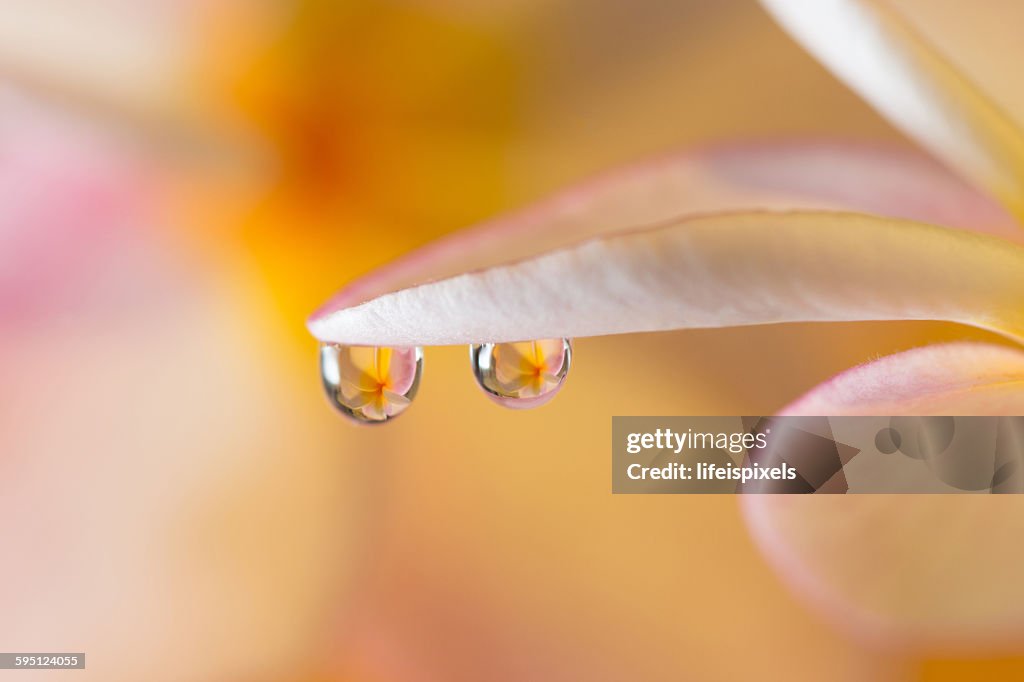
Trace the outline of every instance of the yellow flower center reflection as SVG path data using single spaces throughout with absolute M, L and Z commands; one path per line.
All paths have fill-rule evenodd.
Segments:
M 494 351 L 494 369 L 495 377 L 505 393 L 522 398 L 536 397 L 549 391 L 561 382 L 560 373 L 565 360 L 565 355 L 562 338 L 536 341 L 496 344 Z
M 360 421 L 385 421 L 401 413 L 409 406 L 417 388 L 420 372 L 420 351 L 416 348 L 334 346 L 326 361 L 336 366 L 336 371 L 327 371 L 324 376 L 329 376 L 335 402 L 347 414 Z
M 568 339 L 547 339 L 522 342 L 480 344 L 472 346 L 470 355 L 476 380 L 490 398 L 502 406 L 517 409 L 531 408 L 544 404 L 558 392 L 565 380 L 571 362 L 571 345 Z

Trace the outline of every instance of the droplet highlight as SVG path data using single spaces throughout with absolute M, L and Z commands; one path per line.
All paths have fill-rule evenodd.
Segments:
M 526 409 L 539 406 L 549 401 L 561 389 L 570 368 L 572 351 L 570 339 L 545 339 L 519 342 L 474 344 L 470 348 L 471 364 L 477 383 L 492 400 L 505 407 L 515 409 Z
M 320 368 L 323 385 L 331 404 L 344 415 L 359 423 L 383 423 L 396 417 L 408 409 L 418 390 L 422 372 L 422 347 L 385 347 L 353 346 L 325 343 L 320 346 Z

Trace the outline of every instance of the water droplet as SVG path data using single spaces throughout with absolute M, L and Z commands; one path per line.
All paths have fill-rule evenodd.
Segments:
M 476 344 L 470 347 L 470 354 L 474 375 L 479 385 L 492 400 L 505 407 L 519 409 L 536 407 L 549 401 L 559 390 L 564 382 L 570 367 L 572 350 L 570 339 L 547 339 L 521 342 Z
M 359 423 L 382 423 L 394 418 L 406 410 L 417 392 L 422 372 L 422 347 L 386 347 L 352 346 L 325 343 L 320 346 L 320 370 L 324 387 L 330 401 L 342 413 Z

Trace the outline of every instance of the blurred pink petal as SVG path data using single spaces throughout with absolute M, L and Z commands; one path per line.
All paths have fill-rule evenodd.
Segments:
M 898 647 L 905 644 L 932 650 L 1004 648 L 1024 637 L 1024 546 L 1015 540 L 1024 532 L 1024 499 L 1017 495 L 908 495 L 810 496 L 750 495 L 742 499 L 745 516 L 759 547 L 785 580 L 802 597 L 840 627 L 881 646 Z M 783 413 L 808 415 L 881 414 L 919 415 L 1024 414 L 1024 351 L 981 343 L 959 343 L 924 348 L 894 355 L 845 372 L 788 407 Z
M 0 323 L 68 312 L 87 298 L 105 297 L 112 303 L 131 297 L 131 287 L 110 264 L 117 260 L 129 266 L 136 261 L 130 256 L 140 243 L 138 231 L 146 203 L 154 197 L 154 180 L 146 168 L 89 127 L 22 99 L 12 93 L 0 91 L 0 306 Z
M 165 234 L 146 168 L 112 140 L 43 107 L 0 94 L 0 371 L 4 393 L 0 403 L 0 539 L 7 548 L 0 563 L 0 640 L 13 650 L 36 649 L 43 643 L 89 653 L 89 664 L 81 679 L 122 680 L 248 679 L 295 667 L 322 628 L 325 596 L 347 586 L 344 555 L 357 517 L 343 500 L 355 499 L 341 470 L 331 420 L 322 419 L 317 398 L 274 343 L 270 325 L 239 292 L 254 282 L 234 270 L 235 261 L 220 259 L 216 271 Z

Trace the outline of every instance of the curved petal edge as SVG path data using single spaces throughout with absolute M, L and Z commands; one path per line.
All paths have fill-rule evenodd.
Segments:
M 1012 540 L 1024 532 L 1024 495 L 748 495 L 740 501 L 754 541 L 785 584 L 836 627 L 880 648 L 912 647 L 922 651 L 971 653 L 1016 649 L 1024 632 L 1024 586 L 1018 578 L 1024 570 L 1024 547 Z M 1024 351 L 985 343 L 954 343 L 916 349 L 877 360 L 841 374 L 782 411 L 794 415 L 969 415 L 1024 414 Z
M 846 213 L 810 212 L 716 214 L 674 221 L 660 227 L 610 234 L 531 258 L 389 293 L 354 306 L 324 310 L 309 321 L 310 332 L 321 341 L 371 345 L 439 345 L 590 336 L 650 331 L 807 321 L 896 320 L 948 320 L 987 329 L 1024 341 L 1024 248 L 1000 239 L 906 221 Z

